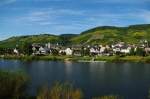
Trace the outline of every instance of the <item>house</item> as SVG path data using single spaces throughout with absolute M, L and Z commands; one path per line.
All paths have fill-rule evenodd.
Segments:
M 15 48 L 13 51 L 14 53 L 18 55 L 19 53 L 19 51 Z
M 56 44 L 46 43 L 47 44 L 33 43 L 32 46 L 32 51 L 33 51 L 32 55 L 44 55 L 48 54 L 46 55 L 50 54 L 57 55 L 59 50 L 60 50 L 60 46 L 56 46 Z
M 146 55 L 150 55 L 150 48 L 148 47 L 147 46 L 144 50 L 146 54 Z
M 92 55 L 96 55 L 100 54 L 100 50 L 98 48 L 92 47 L 90 49 L 90 54 Z
M 52 48 L 47 47 L 44 48 L 46 52 L 46 54 L 52 54 Z
M 116 53 L 120 53 L 121 49 L 119 47 L 115 47 L 114 49 L 113 47 L 113 51 L 116 55 Z
M 112 51 L 110 47 L 108 45 L 104 46 L 102 45 L 98 45 L 100 46 L 95 46 L 90 48 L 90 51 L 91 55 L 94 55 L 105 56 L 103 55 L 108 56 L 112 55 Z
M 51 49 L 49 48 L 51 48 L 51 43 L 47 43 L 47 48 Z
M 39 53 L 45 55 L 46 55 L 46 49 L 45 49 L 41 46 L 39 49 Z
M 33 43 L 32 46 L 32 51 L 33 51 L 32 55 L 36 55 L 41 54 L 39 52 L 39 48 L 42 46 L 38 43 Z
M 60 49 L 62 50 L 59 50 L 59 54 L 62 55 L 66 55 L 66 53 L 64 49 Z
M 93 47 L 91 48 L 90 49 L 90 54 L 93 55 L 97 52 L 96 51 Z
M 81 50 L 73 50 L 73 55 L 76 56 L 82 56 L 82 54 Z
M 73 54 L 73 50 L 70 48 L 66 48 L 65 51 L 66 55 L 72 55 Z
M 102 46 L 100 49 L 100 54 L 101 54 L 105 53 L 105 49 L 107 48 Z
M 80 56 L 85 55 L 86 48 L 81 45 L 73 45 L 72 48 L 74 57 L 75 56 Z
M 130 54 L 131 48 L 132 47 L 128 47 L 126 48 L 122 48 L 120 52 L 124 54 Z

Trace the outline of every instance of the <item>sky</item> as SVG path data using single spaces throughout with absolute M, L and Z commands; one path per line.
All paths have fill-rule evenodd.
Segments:
M 150 22 L 150 0 L 0 0 L 0 40 L 3 40 L 12 36 L 28 35 L 37 34 L 53 34 L 57 35 L 67 33 L 78 34 L 88 29 L 99 26 L 126 26 L 134 24 L 149 24 Z

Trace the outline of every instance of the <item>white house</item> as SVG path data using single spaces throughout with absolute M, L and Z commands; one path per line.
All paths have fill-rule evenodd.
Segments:
M 90 48 L 90 53 L 96 53 L 96 50 L 94 48 Z
M 93 54 L 99 54 L 100 52 L 100 50 L 96 48 L 90 48 L 90 53 Z
M 123 49 L 122 48 L 120 52 L 122 53 L 129 54 L 131 50 L 131 47 L 127 47 L 129 48 Z
M 15 48 L 13 51 L 15 54 L 19 54 L 19 51 Z
M 46 50 L 42 47 L 40 47 L 39 50 L 40 54 L 46 54 Z
M 101 47 L 100 49 L 100 53 L 104 53 L 104 52 L 106 48 L 105 47 Z
M 147 55 L 150 54 L 150 48 L 148 47 L 147 47 L 144 49 Z
M 49 42 L 47 45 L 48 48 L 51 48 L 51 44 Z
M 59 54 L 61 54 L 65 53 L 66 54 L 65 50 L 59 50 Z
M 113 52 L 115 52 L 116 53 L 121 51 L 121 49 L 117 47 L 118 48 L 113 48 Z
M 66 48 L 65 51 L 66 55 L 72 55 L 73 54 L 73 50 L 70 49 L 72 48 Z

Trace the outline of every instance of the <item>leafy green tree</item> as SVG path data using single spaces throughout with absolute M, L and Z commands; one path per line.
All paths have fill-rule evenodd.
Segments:
M 19 52 L 20 52 L 27 55 L 31 55 L 32 53 L 32 47 L 31 43 L 25 42 L 23 43 L 21 44 L 23 45 L 18 46 L 19 50 Z
M 82 47 L 81 51 L 81 55 L 83 56 L 87 56 L 91 53 L 90 52 L 89 48 L 86 48 Z
M 134 48 L 131 48 L 130 53 L 130 55 L 135 55 L 135 53 Z
M 55 49 L 52 49 L 52 55 L 58 55 L 59 53 L 59 51 Z

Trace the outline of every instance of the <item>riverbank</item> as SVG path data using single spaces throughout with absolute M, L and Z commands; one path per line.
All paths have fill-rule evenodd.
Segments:
M 10 55 L 6 55 L 4 56 L 0 56 L 0 59 L 14 59 L 26 61 L 38 60 L 53 61 L 69 61 L 84 62 L 97 62 L 101 61 L 108 62 L 137 62 L 150 63 L 150 56 L 145 57 L 139 56 L 123 56 L 125 57 L 117 56 L 100 56 L 94 57 L 86 56 L 82 57 L 72 56 L 18 56 Z

